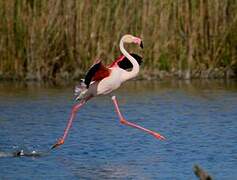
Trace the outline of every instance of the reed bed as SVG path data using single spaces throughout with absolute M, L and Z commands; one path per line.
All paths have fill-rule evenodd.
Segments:
M 118 43 L 123 34 L 130 33 L 143 38 L 145 49 L 141 51 L 134 47 L 128 46 L 130 52 L 136 52 L 144 56 L 144 65 L 141 76 L 145 78 L 160 78 L 168 76 L 175 76 L 188 79 L 199 77 L 203 78 L 230 77 L 235 75 L 237 70 L 237 0 L 121 0 L 115 1 L 103 0 L 3 0 L 0 3 L 0 47 L 0 78 L 5 79 L 31 80 L 76 79 L 80 78 L 86 69 L 98 58 L 103 59 L 104 63 L 108 64 L 120 54 Z

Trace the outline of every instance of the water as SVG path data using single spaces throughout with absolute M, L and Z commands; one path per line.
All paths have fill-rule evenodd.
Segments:
M 233 82 L 198 82 L 189 83 L 172 81 L 174 82 L 129 82 L 116 92 L 122 111 L 126 118 L 131 121 L 157 131 L 166 137 L 167 141 L 160 141 L 138 130 L 120 125 L 111 100 L 109 97 L 98 97 L 87 104 L 79 112 L 65 144 L 57 149 L 49 151 L 50 146 L 55 143 L 56 139 L 62 135 L 72 104 L 72 85 L 55 87 L 45 86 L 4 83 L 0 83 L 0 179 L 136 179 L 196 179 L 192 169 L 194 164 L 198 164 L 217 179 L 237 179 L 237 84 Z M 12 157 L 13 153 L 22 149 L 29 152 L 34 150 L 42 156 Z

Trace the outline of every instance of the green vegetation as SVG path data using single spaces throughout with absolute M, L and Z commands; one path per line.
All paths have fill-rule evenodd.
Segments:
M 231 0 L 119 0 L 115 1 L 105 0 L 88 0 L 84 1 L 70 0 L 0 0 L 0 50 L 0 78 L 27 80 L 78 79 L 83 73 L 98 57 L 108 64 L 120 54 L 118 43 L 123 34 L 130 33 L 143 38 L 145 48 L 142 52 L 129 45 L 130 51 L 138 51 L 144 58 L 144 65 L 141 71 L 145 78 L 153 76 L 157 78 L 164 71 L 171 75 L 183 78 L 200 77 L 204 78 L 223 77 L 230 77 L 237 73 L 237 0 Z

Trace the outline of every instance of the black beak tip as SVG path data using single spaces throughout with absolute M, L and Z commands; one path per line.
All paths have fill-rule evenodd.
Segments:
M 143 50 L 143 42 L 141 40 L 140 46 Z

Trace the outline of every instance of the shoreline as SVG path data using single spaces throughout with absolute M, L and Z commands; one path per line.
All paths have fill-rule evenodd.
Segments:
M 147 86 L 143 84 L 159 84 L 176 85 L 180 85 L 184 84 L 185 85 L 204 86 L 208 84 L 223 84 L 227 85 L 232 84 L 237 84 L 237 78 L 234 77 L 230 78 L 195 78 L 187 79 L 175 77 L 165 77 L 161 79 L 162 78 L 150 78 L 146 79 L 141 76 L 138 77 L 123 84 L 142 84 L 145 86 Z M 80 79 L 64 79 L 37 81 L 39 80 L 26 80 L 6 79 L 0 79 L 0 87 L 6 85 L 10 85 L 14 84 L 17 86 L 28 86 L 49 87 L 60 87 L 73 86 L 80 82 Z
M 217 68 L 212 71 L 208 70 L 202 71 L 193 70 L 191 74 L 190 78 L 185 78 L 185 71 L 177 71 L 169 72 L 161 70 L 157 70 L 157 71 L 153 70 L 150 71 L 146 69 L 141 70 L 139 75 L 134 79 L 136 80 L 142 80 L 142 81 L 146 80 L 148 81 L 153 80 L 157 81 L 168 80 L 216 80 L 220 79 L 221 80 L 226 80 L 237 79 L 237 73 L 232 70 L 228 71 L 224 71 Z M 54 83 L 61 82 L 70 82 L 79 81 L 84 78 L 85 74 L 84 74 L 76 72 L 73 73 L 63 72 L 53 77 L 49 77 L 45 78 L 37 77 L 36 73 L 34 74 L 29 75 L 25 77 L 19 77 L 12 75 L 0 75 L 0 82 L 4 81 L 21 82 L 56 82 Z M 77 70 L 81 72 L 83 71 L 79 70 Z

